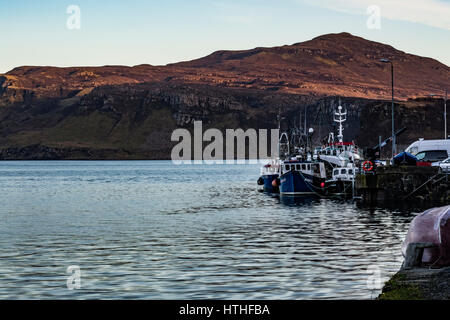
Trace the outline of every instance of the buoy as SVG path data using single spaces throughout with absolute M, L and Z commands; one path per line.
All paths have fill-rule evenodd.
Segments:
M 363 164 L 363 170 L 365 171 L 369 171 L 373 170 L 373 163 L 370 161 L 365 161 Z
M 321 188 L 324 188 L 325 187 L 325 183 L 323 182 L 320 184 Z
M 272 181 L 272 186 L 274 187 L 278 187 L 279 185 L 279 179 L 277 178 Z

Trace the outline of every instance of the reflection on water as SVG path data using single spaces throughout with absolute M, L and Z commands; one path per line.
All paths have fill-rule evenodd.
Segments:
M 283 196 L 285 197 L 280 197 L 280 202 L 284 205 L 293 207 L 298 206 L 313 206 L 319 204 L 320 204 L 320 199 L 316 198 L 317 197 L 304 196 L 298 197 L 300 196 Z M 271 196 L 276 197 L 277 197 L 277 195 L 271 194 Z
M 122 298 L 155 299 L 324 299 L 348 298 L 367 299 L 376 297 L 380 290 L 369 290 L 367 283 L 371 268 L 378 267 L 385 282 L 401 265 L 401 244 L 409 223 L 417 212 L 359 208 L 350 201 L 286 198 L 280 198 L 258 192 L 256 184 L 259 168 L 253 165 L 176 166 L 164 161 L 54 162 L 0 162 L 0 193 L 3 198 L 0 215 L 0 298 Z M 78 265 L 81 269 L 81 290 L 67 290 L 67 266 Z

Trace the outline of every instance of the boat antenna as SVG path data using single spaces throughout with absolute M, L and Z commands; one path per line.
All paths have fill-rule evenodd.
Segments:
M 279 106 L 278 109 L 277 122 L 278 120 L 278 131 L 279 135 L 278 146 L 278 158 L 281 158 L 281 153 L 280 155 L 281 149 L 281 137 L 280 133 L 281 129 L 281 106 Z
M 304 111 L 304 133 L 305 137 L 307 135 L 307 131 L 306 126 L 307 126 L 306 121 L 307 111 L 307 107 L 305 104 Z
M 277 120 L 278 122 L 278 128 L 280 131 L 281 127 L 281 108 L 279 105 L 278 110 Z
M 302 115 L 303 114 L 299 113 L 299 131 L 301 134 L 302 122 Z
M 342 123 L 346 121 L 347 110 L 346 109 L 343 113 L 342 110 L 341 101 L 339 97 L 339 101 L 338 112 L 335 112 L 335 114 L 334 121 L 339 124 L 338 132 L 338 136 L 337 137 L 339 142 L 342 143 L 343 141 L 343 133 L 344 129 Z M 337 115 L 337 119 L 336 117 Z

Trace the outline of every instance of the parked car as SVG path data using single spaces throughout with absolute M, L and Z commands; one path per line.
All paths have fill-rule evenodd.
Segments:
M 446 140 L 428 140 L 420 139 L 417 141 L 412 143 L 405 151 L 414 155 L 421 161 L 431 161 L 429 162 L 441 161 L 449 157 L 450 157 L 450 139 Z
M 440 162 L 446 160 L 449 156 L 448 152 L 445 150 L 426 150 L 428 151 L 423 151 L 416 154 L 415 156 L 419 161 L 424 162 Z
M 445 172 L 450 172 L 450 158 L 448 158 L 442 161 L 436 162 L 431 165 L 436 166 L 442 167 L 440 168 Z

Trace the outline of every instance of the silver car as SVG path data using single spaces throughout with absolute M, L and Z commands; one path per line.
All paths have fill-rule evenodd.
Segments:
M 433 163 L 432 166 L 439 166 L 442 170 L 442 171 L 446 172 L 450 172 L 450 158 L 448 158 L 442 161 Z

